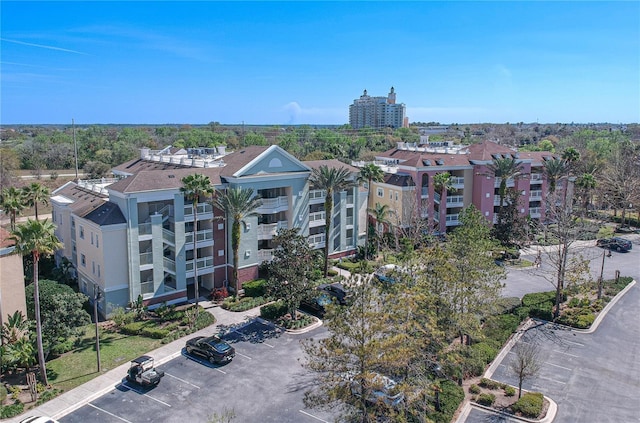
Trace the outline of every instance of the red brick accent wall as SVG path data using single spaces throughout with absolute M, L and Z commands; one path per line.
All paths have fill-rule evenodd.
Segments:
M 182 298 L 186 299 L 187 295 L 187 291 L 177 291 L 170 294 L 158 297 L 151 298 L 142 302 L 146 306 L 157 304 L 164 302 Z
M 258 278 L 258 265 L 250 267 L 243 268 L 238 270 L 238 279 L 240 283 L 241 287 L 244 282 L 247 282 Z

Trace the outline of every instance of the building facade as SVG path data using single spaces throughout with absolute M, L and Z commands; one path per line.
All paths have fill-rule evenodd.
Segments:
M 396 103 L 396 96 L 394 88 L 392 86 L 387 97 L 372 97 L 368 95 L 367 90 L 349 106 L 349 122 L 352 128 L 357 129 L 368 127 L 376 129 L 385 128 L 398 128 L 407 126 L 406 109 L 404 103 Z
M 544 162 L 555 158 L 551 152 L 519 152 L 492 142 L 487 141 L 467 146 L 439 145 L 398 143 L 397 147 L 376 156 L 376 162 L 387 174 L 384 181 L 372 184 L 371 204 L 387 204 L 391 210 L 396 210 L 396 216 L 404 216 L 394 226 L 406 225 L 418 216 L 432 232 L 443 233 L 449 228 L 459 225 L 458 217 L 463 208 L 473 204 L 489 222 L 495 223 L 500 206 L 499 189 L 501 180 L 492 174 L 490 167 L 496 158 L 513 156 L 522 167 L 522 173 L 518 178 L 507 180 L 507 187 L 514 188 L 519 192 L 518 209 L 520 214 L 536 219 L 544 218 L 544 203 L 547 193 L 547 182 L 544 176 Z M 434 182 L 436 174 L 449 172 L 451 185 L 449 190 L 436 189 Z
M 3 228 L 0 228 L 0 326 L 4 325 L 9 315 L 13 315 L 17 311 L 21 312 L 25 317 L 27 316 L 25 292 L 25 279 L 22 255 L 15 253 L 15 243 L 10 238 L 10 233 Z
M 182 302 L 194 294 L 188 294 L 197 273 L 198 283 L 205 291 L 227 286 L 231 277 L 233 263 L 229 217 L 212 206 L 211 199 L 200 199 L 196 210 L 181 190 L 183 177 L 197 173 L 207 176 L 217 191 L 232 188 L 250 188 L 263 200 L 257 216 L 242 221 L 238 263 L 240 283 L 255 279 L 258 274 L 258 265 L 273 258 L 273 238 L 280 228 L 298 228 L 313 248 L 325 248 L 324 228 L 329 221 L 324 210 L 325 192 L 310 185 L 309 178 L 314 168 L 322 166 L 349 168 L 355 182 L 358 169 L 336 161 L 301 162 L 278 146 L 264 147 L 251 146 L 232 153 L 223 148 L 183 150 L 170 147 L 157 151 L 142 148 L 140 157 L 118 166 L 112 170 L 117 178 L 67 184 L 52 192 L 53 219 L 57 226 L 57 234 L 65 247 L 58 252 L 58 258 L 67 257 L 76 268 L 80 291 L 93 298 L 99 290 L 103 299 L 99 305 L 100 314 L 108 314 L 114 306 L 127 306 L 141 295 L 147 305 Z M 333 223 L 330 242 L 330 254 L 335 257 L 354 254 L 365 229 L 362 223 L 366 214 L 366 194 L 355 185 L 343 192 L 335 193 Z

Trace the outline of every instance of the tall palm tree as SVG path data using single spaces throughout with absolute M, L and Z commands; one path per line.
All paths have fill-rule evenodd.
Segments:
M 500 201 L 499 210 L 501 213 L 504 206 L 504 198 L 506 197 L 507 183 L 508 179 L 517 179 L 523 174 L 523 167 L 522 163 L 517 161 L 516 157 L 500 157 L 493 160 L 493 163 L 489 164 L 488 168 L 495 178 L 501 178 L 498 192 Z
M 15 231 L 16 219 L 17 215 L 21 213 L 24 208 L 24 202 L 23 195 L 22 191 L 14 187 L 5 188 L 2 192 L 2 198 L 0 204 L 0 206 L 5 213 L 9 214 L 10 218 L 10 229 Z
M 440 194 L 441 198 L 441 205 L 442 203 L 445 192 L 449 191 L 453 189 L 453 183 L 452 178 L 449 172 L 443 172 L 435 174 L 433 178 L 434 190 Z M 441 210 L 441 208 L 438 209 Z
M 574 165 L 580 158 L 580 153 L 573 147 L 568 147 L 563 151 L 562 155 L 562 159 L 566 162 L 568 170 L 571 171 Z
M 384 171 L 379 167 L 372 163 L 369 163 L 362 167 L 358 176 L 358 181 L 361 182 L 367 181 L 367 197 L 368 201 L 367 210 L 369 210 L 371 203 L 372 205 L 371 192 L 371 187 L 373 182 L 381 182 L 384 178 Z M 369 227 L 369 220 L 367 217 L 367 226 L 365 236 L 365 259 L 367 259 L 368 249 Z
M 28 207 L 34 207 L 35 215 L 36 220 L 38 220 L 38 204 L 47 205 L 49 202 L 50 192 L 48 188 L 40 183 L 35 182 L 23 188 L 23 193 L 25 205 Z
M 231 237 L 231 243 L 233 254 L 233 267 L 232 282 L 236 295 L 239 291 L 238 274 L 239 260 L 238 253 L 240 245 L 241 231 L 241 222 L 247 218 L 259 215 L 257 210 L 262 204 L 262 200 L 258 197 L 254 195 L 254 190 L 250 188 L 247 189 L 237 187 L 233 188 L 229 188 L 224 191 L 218 191 L 214 203 L 215 206 L 223 211 L 226 218 L 232 220 Z
M 214 188 L 208 176 L 200 174 L 192 174 L 181 179 L 183 185 L 180 190 L 188 200 L 192 201 L 192 205 L 194 214 L 193 233 L 194 276 L 195 302 L 196 307 L 198 306 L 199 290 L 197 267 L 198 254 L 197 253 L 197 234 L 198 222 L 197 207 L 200 197 L 204 197 L 212 195 L 214 191 Z
M 583 197 L 583 207 L 585 215 L 587 213 L 591 198 L 591 191 L 597 187 L 597 181 L 595 177 L 592 173 L 585 173 L 577 178 L 576 182 L 576 186 L 581 189 Z
M 328 263 L 330 240 L 333 212 L 333 195 L 346 189 L 353 186 L 351 179 L 351 173 L 346 167 L 334 168 L 330 168 L 326 165 L 323 165 L 318 168 L 314 168 L 310 177 L 310 183 L 317 189 L 326 191 L 326 196 L 324 205 L 326 217 L 325 232 L 324 267 L 324 276 L 328 277 Z
M 558 180 L 567 173 L 567 168 L 566 161 L 559 158 L 555 158 L 550 160 L 546 160 L 544 163 L 544 167 L 543 172 L 544 176 L 547 180 L 549 185 L 549 193 L 552 194 L 555 192 Z
M 372 213 L 376 223 L 377 248 L 377 252 L 381 251 L 380 250 L 380 242 L 384 236 L 384 232 L 385 224 L 389 224 L 389 220 L 388 217 L 390 210 L 389 206 L 386 204 L 382 205 L 376 202 L 375 208 L 367 210 Z
M 47 256 L 52 254 L 57 250 L 64 247 L 55 234 L 55 225 L 46 219 L 43 221 L 28 219 L 25 223 L 19 224 L 12 233 L 11 238 L 15 243 L 15 252 L 22 255 L 32 254 L 33 263 L 34 303 L 35 313 L 38 357 L 42 382 L 46 387 L 48 383 L 45 364 L 42 336 L 42 324 L 40 314 L 40 307 L 38 278 L 38 266 L 41 256 Z

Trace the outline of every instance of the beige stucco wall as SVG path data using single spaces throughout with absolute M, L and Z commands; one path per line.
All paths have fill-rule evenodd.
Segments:
M 21 311 L 26 317 L 26 303 L 25 292 L 24 273 L 22 257 L 16 254 L 0 255 L 0 325 L 6 321 L 7 315 L 11 315 L 17 311 Z

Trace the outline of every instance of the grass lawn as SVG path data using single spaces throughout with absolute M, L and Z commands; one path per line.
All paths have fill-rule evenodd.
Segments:
M 81 337 L 77 348 L 57 358 L 47 362 L 47 372 L 49 376 L 49 382 L 56 388 L 68 391 L 98 376 L 97 369 L 97 358 L 95 348 L 95 326 L 92 324 L 85 327 L 84 333 Z M 111 370 L 136 357 L 161 346 L 161 340 L 137 336 L 132 336 L 101 330 L 100 339 L 100 349 L 102 368 L 103 372 Z

